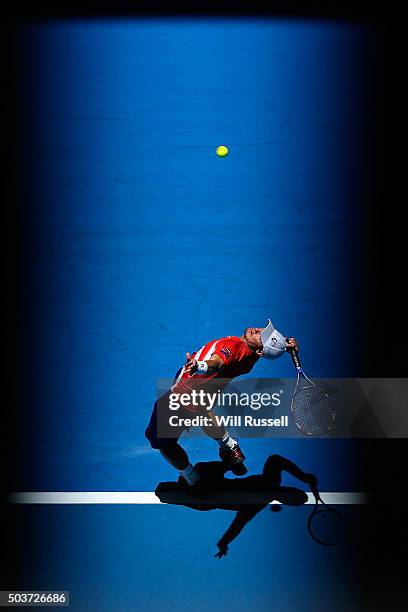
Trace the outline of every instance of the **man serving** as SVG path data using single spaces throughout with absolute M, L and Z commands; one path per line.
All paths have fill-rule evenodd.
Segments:
M 177 372 L 173 385 L 155 404 L 145 435 L 153 449 L 158 449 L 164 458 L 181 473 L 180 481 L 191 486 L 199 484 L 200 476 L 190 462 L 187 454 L 177 441 L 186 427 L 181 425 L 174 433 L 174 437 L 159 437 L 158 432 L 158 405 L 168 407 L 170 394 L 191 391 L 191 385 L 208 387 L 213 379 L 222 378 L 224 386 L 233 378 L 250 372 L 260 357 L 271 360 L 279 357 L 287 350 L 294 348 L 298 350 L 296 338 L 285 338 L 269 320 L 265 328 L 246 327 L 242 336 L 229 336 L 209 342 L 193 353 L 186 353 L 187 360 L 184 366 Z M 210 424 L 202 427 L 205 433 L 218 442 L 220 458 L 231 466 L 237 466 L 244 461 L 245 457 L 236 440 L 229 435 L 225 428 L 217 424 L 212 411 L 206 413 Z M 191 405 L 184 408 L 191 416 L 198 413 L 198 407 Z

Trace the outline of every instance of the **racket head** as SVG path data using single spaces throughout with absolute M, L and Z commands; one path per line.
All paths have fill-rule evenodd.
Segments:
M 297 427 L 305 434 L 310 436 L 321 435 L 327 433 L 334 428 L 335 420 L 335 414 L 330 406 L 329 397 L 324 391 L 316 385 L 306 380 L 306 384 L 302 385 L 298 384 L 293 395 L 291 403 L 291 408 L 293 419 Z
M 345 543 L 350 539 L 352 531 L 350 522 L 344 515 L 335 509 L 323 503 L 320 505 L 316 504 L 314 509 L 308 520 L 308 530 L 312 538 L 320 544 L 327 546 L 336 546 Z

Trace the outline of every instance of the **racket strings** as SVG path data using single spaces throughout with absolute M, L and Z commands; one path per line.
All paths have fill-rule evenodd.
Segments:
M 330 407 L 327 395 L 322 390 L 317 387 L 311 386 L 300 388 L 295 394 L 292 403 L 292 409 L 293 417 L 298 427 L 304 432 L 312 435 L 327 432 L 334 426 L 334 414 Z
M 351 532 L 351 528 L 349 522 L 343 515 L 332 509 L 327 507 L 323 507 L 316 512 L 310 517 L 308 526 L 310 534 L 318 542 L 325 545 L 336 545 L 344 542 L 349 539 Z

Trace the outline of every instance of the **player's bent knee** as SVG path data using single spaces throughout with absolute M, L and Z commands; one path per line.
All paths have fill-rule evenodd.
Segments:
M 148 427 L 145 431 L 145 436 L 149 442 L 151 447 L 156 450 L 167 451 L 167 450 L 171 451 L 178 446 L 177 439 L 160 438 Z

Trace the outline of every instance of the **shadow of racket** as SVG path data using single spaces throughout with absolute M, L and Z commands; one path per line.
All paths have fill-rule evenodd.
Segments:
M 320 544 L 327 546 L 334 546 L 342 544 L 348 541 L 352 534 L 352 527 L 350 522 L 347 517 L 336 509 L 324 502 L 317 490 L 312 490 L 315 497 L 315 505 L 309 517 L 307 525 L 309 533 L 314 540 Z

